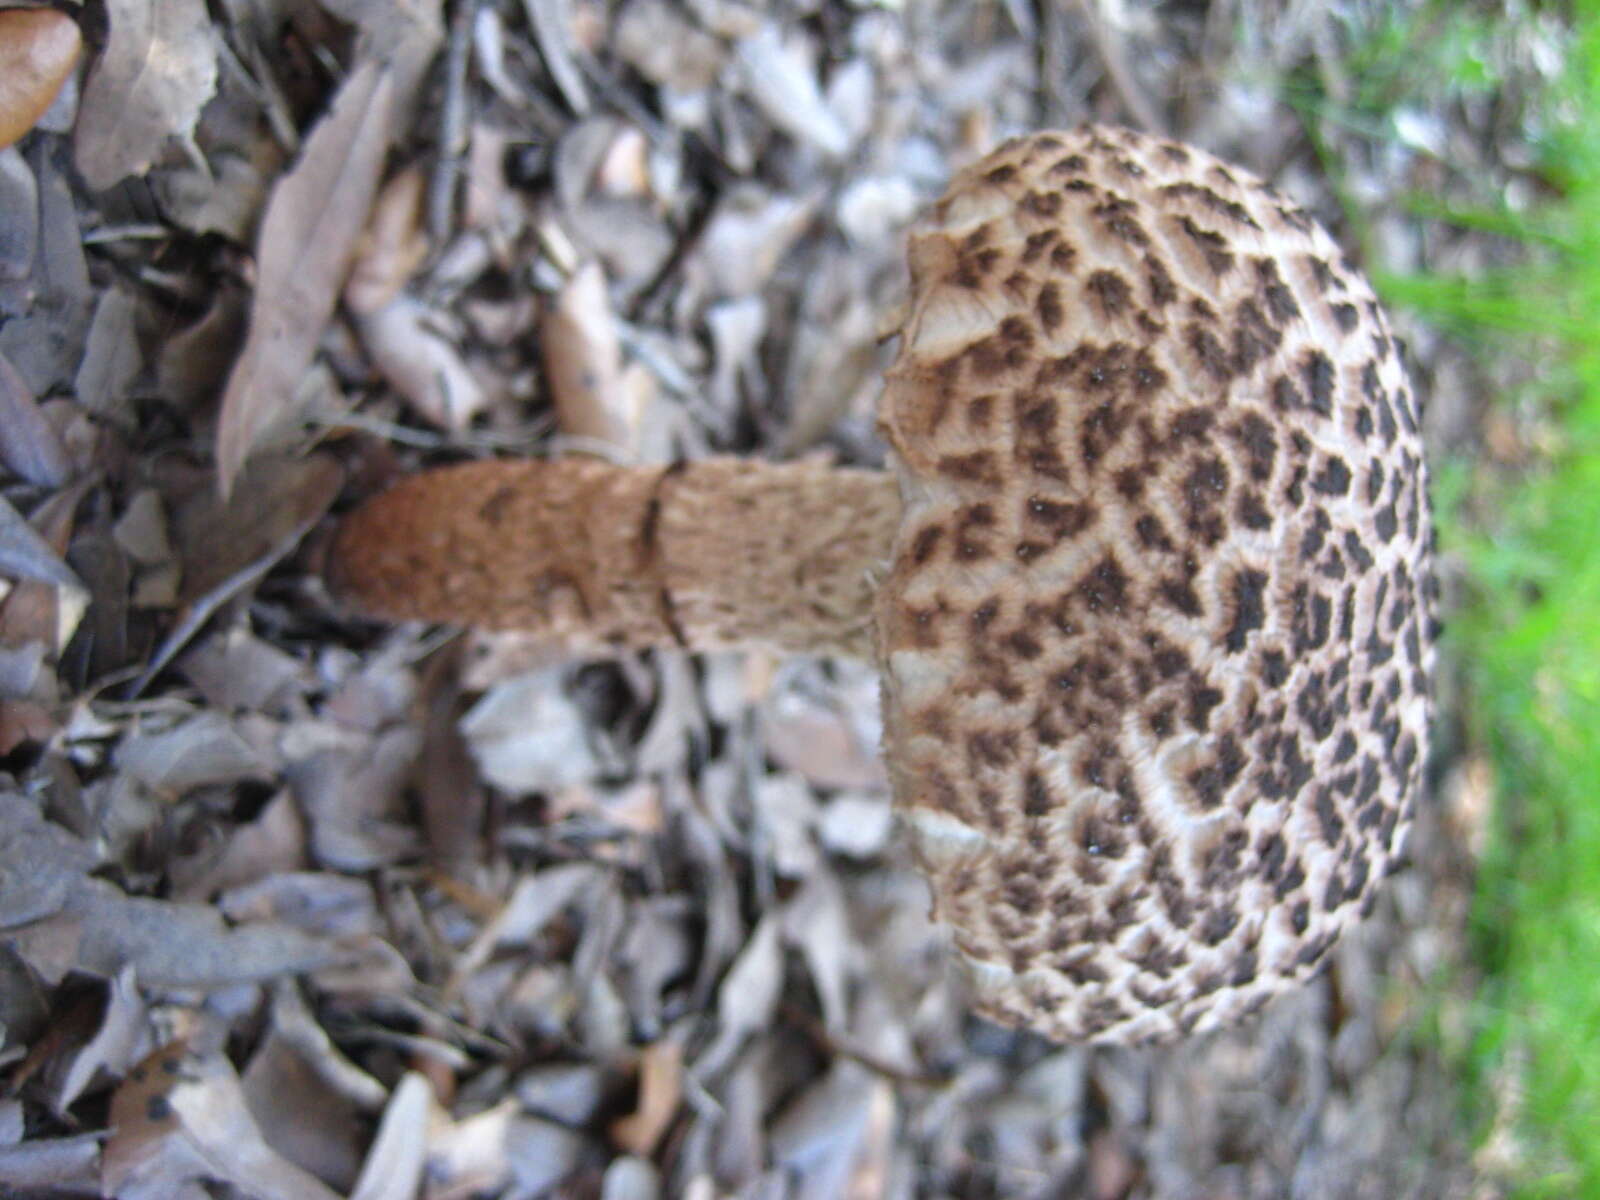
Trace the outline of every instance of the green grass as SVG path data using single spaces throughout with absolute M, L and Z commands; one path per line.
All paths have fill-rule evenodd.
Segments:
M 1469 934 L 1477 992 L 1470 1006 L 1471 1041 L 1461 1059 L 1465 1109 L 1484 1138 L 1512 1087 L 1519 1166 L 1510 1182 L 1520 1195 L 1600 1196 L 1600 0 L 1586 0 L 1568 10 L 1564 67 L 1527 103 L 1543 199 L 1519 212 L 1494 202 L 1473 209 L 1447 209 L 1428 199 L 1407 200 L 1417 215 L 1511 238 L 1524 249 L 1517 266 L 1472 278 L 1388 275 L 1373 261 L 1375 281 L 1388 300 L 1499 354 L 1517 353 L 1528 365 L 1529 386 L 1498 400 L 1530 455 L 1512 465 L 1463 460 L 1434 465 L 1441 549 L 1467 567 L 1464 605 L 1449 614 L 1445 650 L 1458 662 L 1468 690 L 1468 745 L 1494 768 L 1494 816 L 1478 878 Z M 1328 121 L 1375 138 L 1393 134 L 1398 111 L 1449 88 L 1464 96 L 1501 86 L 1501 51 L 1530 32 L 1526 9 L 1495 16 L 1459 5 L 1436 4 L 1365 31 L 1348 67 L 1361 83 L 1337 105 L 1317 94 L 1297 97 L 1315 137 Z M 1552 33 L 1549 16 L 1540 15 L 1540 36 Z

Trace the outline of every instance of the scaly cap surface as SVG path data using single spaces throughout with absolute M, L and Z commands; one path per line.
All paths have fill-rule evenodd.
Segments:
M 885 681 L 886 753 L 897 799 L 985 1015 L 1065 1040 L 1142 1041 L 1234 1021 L 1314 970 L 1340 932 L 1366 911 L 1399 850 L 1417 796 L 1427 741 L 1431 627 L 1430 528 L 1416 402 L 1371 287 L 1312 219 L 1257 178 L 1198 150 L 1123 130 L 1088 128 L 1016 139 L 959 176 L 910 243 L 914 298 L 880 411 L 906 510 L 877 612 Z

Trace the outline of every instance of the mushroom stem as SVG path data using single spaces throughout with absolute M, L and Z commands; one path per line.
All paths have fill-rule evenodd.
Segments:
M 675 645 L 698 649 L 757 644 L 788 652 L 837 653 L 871 657 L 872 601 L 901 511 L 894 478 L 881 472 L 719 458 L 670 466 L 620 467 L 593 460 L 478 462 L 421 473 L 370 501 L 343 522 L 334 539 L 326 577 L 336 598 L 378 618 L 431 620 L 545 634 L 575 650 Z

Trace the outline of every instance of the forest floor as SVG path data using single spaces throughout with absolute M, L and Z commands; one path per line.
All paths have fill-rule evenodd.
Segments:
M 1505 253 L 1493 237 L 1425 223 L 1409 200 L 1514 175 L 1522 145 L 1512 91 L 1554 69 L 1535 42 L 1500 63 L 1494 92 L 1392 77 L 1371 48 L 1423 6 L 1252 0 L 1211 4 L 674 0 L 392 0 L 107 0 L 86 6 L 84 66 L 35 132 L 0 157 L 0 553 L 22 579 L 0 601 L 0 1100 L 0 1181 L 69 1193 L 200 1197 L 206 1179 L 246 1196 L 407 1195 L 422 1171 L 425 1195 L 668 1197 L 1417 1197 L 1496 1195 L 1495 1142 L 1474 1156 L 1434 1028 L 1462 1020 L 1465 923 L 1489 790 L 1462 737 L 1455 666 L 1440 668 L 1438 745 L 1407 865 L 1318 979 L 1240 1030 L 1154 1050 L 1059 1047 L 967 1016 L 887 801 L 873 673 L 852 662 L 659 652 L 575 662 L 527 639 L 359 621 L 329 603 L 317 567 L 334 516 L 424 463 L 610 441 L 613 453 L 656 460 L 724 452 L 880 462 L 872 419 L 908 224 L 953 172 L 1006 134 L 1096 119 L 1191 140 L 1266 177 L 1325 222 L 1370 268 L 1474 270 Z M 1466 349 L 1401 311 L 1395 316 L 1425 409 L 1430 454 L 1509 454 L 1485 399 L 1508 382 Z M 595 412 L 551 397 L 566 354 L 597 375 Z

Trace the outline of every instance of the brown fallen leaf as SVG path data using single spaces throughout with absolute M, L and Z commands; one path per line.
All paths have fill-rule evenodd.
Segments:
M 43 744 L 59 731 L 60 723 L 46 707 L 34 701 L 5 699 L 0 701 L 0 756 L 9 755 L 20 746 L 27 744 Z
M 376 312 L 394 300 L 429 253 L 429 241 L 421 226 L 425 177 L 420 167 L 412 166 L 391 177 L 378 193 L 367 226 L 361 238 L 342 295 L 347 310 L 359 316 Z
M 85 85 L 75 132 L 76 162 L 90 188 L 103 191 L 130 175 L 142 174 L 156 159 L 170 138 L 190 138 L 202 108 L 215 91 L 217 79 L 216 48 L 205 0 L 108 0 L 109 38 Z
M 77 24 L 65 14 L 47 9 L 12 9 L 0 11 L 0 149 L 22 138 L 48 109 L 77 62 L 82 39 Z
M 610 1132 L 613 1144 L 629 1153 L 648 1158 L 677 1113 L 683 1094 L 683 1051 L 681 1045 L 671 1040 L 659 1040 L 645 1047 L 639 1057 L 638 1101 L 633 1112 L 612 1122 Z
M 182 614 L 128 690 L 136 696 L 181 652 L 221 606 L 246 589 L 254 586 L 279 559 L 293 550 L 330 505 L 342 485 L 343 469 L 327 455 L 314 455 L 305 459 L 267 459 L 247 477 L 260 485 L 242 488 L 227 501 L 207 490 L 179 512 L 177 541 L 183 560 Z
M 273 425 L 290 420 L 300 378 L 310 364 L 344 282 L 374 198 L 386 153 L 392 118 L 393 77 L 383 65 L 368 61 L 347 78 L 328 113 L 306 140 L 299 162 L 275 187 L 264 216 L 256 253 L 259 275 L 248 335 L 224 392 L 217 436 L 218 478 L 223 494 L 229 493 L 254 445 Z
M 250 471 L 236 481 L 236 493 L 224 502 L 206 489 L 196 493 L 175 511 L 172 531 L 184 569 L 183 603 L 191 604 L 228 577 L 268 555 L 288 553 L 308 527 L 325 513 L 343 484 L 343 470 L 331 456 L 318 454 L 303 458 L 265 457 L 252 464 Z
M 621 361 L 619 339 L 607 292 L 605 272 L 597 262 L 590 261 L 579 268 L 563 288 L 541 322 L 540 343 L 560 429 L 564 435 L 597 441 L 630 453 L 637 442 L 637 420 L 621 408 L 623 397 L 619 384 Z
M 192 324 L 167 336 L 154 358 L 158 390 L 182 410 L 195 410 L 211 403 L 224 382 L 244 338 L 247 320 L 248 299 L 243 287 L 235 282 L 224 282 L 215 293 L 206 312 Z

